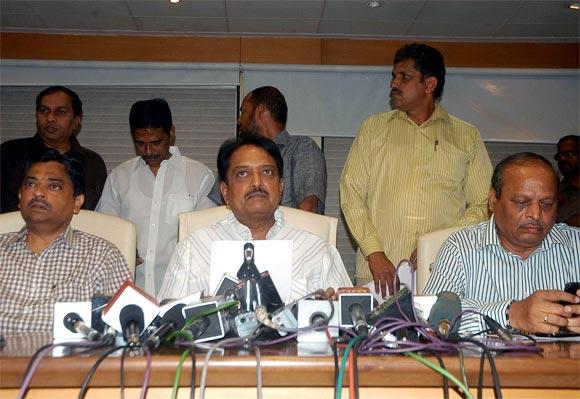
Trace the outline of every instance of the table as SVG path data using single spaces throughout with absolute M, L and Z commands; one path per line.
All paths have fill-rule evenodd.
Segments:
M 508 354 L 495 356 L 500 379 L 504 398 L 526 398 L 559 399 L 580 397 L 580 342 L 542 343 L 543 354 Z M 333 398 L 334 376 L 334 361 L 332 356 L 298 356 L 296 343 L 261 348 L 261 366 L 265 398 Z M 411 358 L 398 356 L 358 356 L 360 398 L 390 397 L 413 398 L 443 397 L 442 377 Z M 253 353 L 236 349 L 212 356 L 209 366 L 206 398 L 256 398 L 256 358 Z M 76 398 L 84 376 L 97 358 L 94 354 L 59 358 L 47 357 L 41 363 L 32 381 L 28 398 Z M 24 337 L 13 338 L 7 337 L 7 346 L 0 354 L 0 398 L 15 398 L 36 341 L 28 346 Z M 149 398 L 169 398 L 180 352 L 164 347 L 161 352 L 153 354 Z M 93 377 L 87 398 L 119 398 L 119 372 L 120 358 L 116 357 L 105 360 Z M 126 398 L 139 397 L 146 364 L 145 356 L 126 358 L 125 369 Z M 470 387 L 475 388 L 479 366 L 479 357 L 465 357 L 465 366 Z M 461 375 L 458 357 L 449 355 L 443 357 L 447 369 L 456 376 Z M 192 368 L 190 358 L 184 365 L 180 386 L 189 388 Z M 493 397 L 491 374 L 486 363 L 485 397 Z M 196 356 L 196 385 L 198 383 L 205 354 L 200 352 Z M 181 388 L 179 397 L 189 397 L 188 388 Z M 346 389 L 341 397 L 349 398 Z M 452 391 L 452 397 L 461 397 Z M 344 386 L 349 385 L 346 377 Z

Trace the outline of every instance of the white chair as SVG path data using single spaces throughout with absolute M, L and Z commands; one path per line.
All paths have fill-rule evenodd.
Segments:
M 281 206 L 278 208 L 282 211 L 286 221 L 296 227 L 312 233 L 318 236 L 329 243 L 335 246 L 336 242 L 337 226 L 338 220 L 333 217 L 316 214 L 293 208 Z M 178 242 L 182 241 L 188 234 L 194 231 L 211 225 L 226 217 L 230 210 L 225 206 L 218 207 L 189 212 L 179 213 L 179 219 Z
M 107 240 L 116 246 L 124 256 L 133 277 L 135 272 L 136 252 L 136 228 L 133 223 L 118 217 L 87 210 L 81 210 L 78 214 L 73 216 L 71 224 L 75 229 L 94 235 Z M 25 223 L 19 210 L 11 213 L 0 214 L 0 234 L 18 231 L 23 227 Z
M 429 278 L 431 271 L 431 266 L 435 261 L 442 245 L 447 238 L 454 232 L 460 229 L 462 227 L 452 227 L 424 234 L 418 238 L 417 245 L 417 259 L 416 284 L 417 294 L 420 295 L 425 287 Z

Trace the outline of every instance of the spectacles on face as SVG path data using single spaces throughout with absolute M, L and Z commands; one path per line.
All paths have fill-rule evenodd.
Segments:
M 578 151 L 561 151 L 563 152 L 558 151 L 554 156 L 554 158 L 557 162 L 558 161 L 563 158 L 569 158 L 578 156 Z

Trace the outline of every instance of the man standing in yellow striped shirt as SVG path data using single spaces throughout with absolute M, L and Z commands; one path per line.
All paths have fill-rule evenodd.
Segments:
M 439 103 L 445 82 L 445 69 L 443 57 L 438 50 L 423 44 L 409 44 L 396 51 L 393 63 L 390 98 L 393 111 L 370 116 L 362 124 L 350 150 L 340 181 L 341 207 L 351 232 L 358 244 L 356 264 L 356 284 L 361 285 L 374 280 L 376 289 L 386 296 L 386 286 L 392 293 L 395 267 L 401 259 L 416 260 L 416 240 L 424 233 L 453 226 L 467 226 L 488 219 L 487 198 L 492 172 L 492 165 L 478 130 L 474 126 L 448 114 Z

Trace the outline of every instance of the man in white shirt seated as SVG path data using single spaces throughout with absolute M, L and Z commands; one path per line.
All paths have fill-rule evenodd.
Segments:
M 507 157 L 497 165 L 492 178 L 492 187 L 488 197 L 489 207 L 493 214 L 490 220 L 452 234 L 444 244 L 433 267 L 432 273 L 424 291 L 425 295 L 435 295 L 442 291 L 453 291 L 461 297 L 463 310 L 472 310 L 490 317 L 504 326 L 528 332 L 554 334 L 563 327 L 580 334 L 580 289 L 574 294 L 563 292 L 566 282 L 580 282 L 580 229 L 563 224 L 556 224 L 558 177 L 549 161 L 539 155 L 531 153 L 519 153 Z M 481 317 L 466 314 L 461 328 L 471 333 L 487 329 Z
M 315 290 L 333 287 L 352 286 L 351 281 L 336 248 L 315 235 L 292 226 L 285 221 L 282 213 L 278 208 L 283 190 L 282 174 L 283 168 L 282 158 L 275 143 L 264 137 L 245 135 L 236 140 L 228 140 L 222 145 L 218 154 L 218 167 L 221 193 L 231 211 L 226 218 L 211 226 L 194 232 L 178 245 L 171 261 L 161 289 L 158 295 L 158 299 L 179 298 L 203 290 L 207 292 L 209 287 L 211 250 L 212 242 L 218 240 L 237 240 L 241 241 L 262 240 L 293 240 L 292 280 L 290 284 L 290 299 L 296 299 Z
M 131 275 L 124 257 L 114 245 L 103 239 L 74 229 L 70 225 L 73 215 L 79 212 L 84 200 L 85 176 L 82 164 L 70 154 L 60 154 L 56 149 L 48 149 L 29 165 L 25 172 L 19 193 L 19 207 L 26 225 L 20 231 L 0 235 L 0 334 L 28 331 L 52 331 L 54 302 L 90 301 L 93 296 L 101 294 L 112 295 Z
M 121 217 L 136 224 L 138 257 L 136 272 L 136 283 L 152 295 L 156 295 L 163 279 L 170 259 L 177 243 L 178 213 L 216 206 L 206 197 L 214 183 L 213 173 L 206 166 L 199 162 L 181 155 L 178 148 L 173 145 L 175 141 L 175 128 L 169 106 L 165 100 L 159 98 L 135 102 L 132 107 L 129 116 L 131 134 L 138 156 L 127 161 L 116 167 L 108 177 L 98 206 L 97 211 Z

